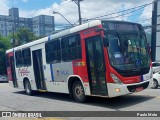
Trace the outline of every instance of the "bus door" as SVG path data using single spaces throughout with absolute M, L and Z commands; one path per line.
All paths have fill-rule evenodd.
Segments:
M 10 61 L 11 73 L 13 84 L 14 87 L 18 87 L 17 78 L 16 77 L 15 66 L 14 57 L 12 56 L 10 56 Z
M 34 74 L 35 78 L 36 85 L 38 90 L 46 90 L 46 86 L 44 76 L 43 66 L 42 53 L 42 49 L 40 49 L 32 51 L 33 65 Z
M 104 95 L 104 96 L 108 95 L 106 82 L 105 71 L 104 54 L 103 50 L 102 41 L 100 36 L 96 36 L 92 37 L 85 39 L 86 43 L 86 53 L 87 63 L 88 71 L 89 81 L 91 89 L 91 93 L 95 95 Z

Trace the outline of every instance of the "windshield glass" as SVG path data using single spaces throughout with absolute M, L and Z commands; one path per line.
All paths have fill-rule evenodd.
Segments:
M 147 47 L 147 43 L 144 34 L 139 32 L 127 32 L 119 33 L 121 32 L 117 32 L 115 33 L 111 33 L 107 34 L 107 36 L 109 43 L 108 51 L 111 65 L 116 68 L 122 70 L 130 70 L 140 68 L 148 67 L 150 61 L 148 52 Z

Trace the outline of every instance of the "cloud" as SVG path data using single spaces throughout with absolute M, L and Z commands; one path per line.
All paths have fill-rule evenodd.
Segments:
M 85 1 L 81 1 L 81 15 L 83 19 L 87 19 L 96 17 L 104 15 L 111 13 L 120 11 L 131 8 L 136 7 L 150 2 L 153 0 L 147 0 L 149 1 L 143 0 L 98 0 L 100 1 L 94 0 L 83 0 Z M 55 17 L 55 22 L 58 23 L 64 23 L 68 24 L 69 23 L 58 14 L 53 14 L 53 11 L 59 12 L 60 13 L 68 19 L 71 23 L 75 23 L 78 22 L 78 8 L 76 4 L 71 0 L 63 0 L 58 4 L 59 3 L 54 3 L 50 6 L 46 8 L 44 8 L 37 10 L 33 10 L 27 11 L 29 10 L 20 9 L 20 16 L 23 17 L 32 17 L 37 16 L 42 14 L 45 15 L 50 15 Z M 151 12 L 149 12 L 152 7 L 152 5 L 149 5 L 151 6 L 145 8 L 142 13 L 138 16 L 137 17 L 138 20 L 146 19 L 151 17 Z M 9 0 L 0 0 L 3 1 L 0 9 L 0 13 L 7 13 L 9 7 L 8 6 L 8 1 L 11 1 Z M 123 13 L 119 14 L 115 14 L 111 16 L 104 17 L 102 18 L 106 19 L 110 17 L 113 19 L 120 20 L 124 19 L 125 20 L 129 20 L 130 16 L 134 15 L 132 14 L 130 14 L 125 16 L 113 18 L 111 17 L 117 16 L 123 14 Z M 25 1 L 29 1 L 27 0 L 22 0 Z M 3 6 L 3 10 L 2 8 Z
M 0 14 L 1 15 L 8 15 L 9 4 L 8 0 L 1 0 Z
M 146 0 L 140 0 L 142 1 L 136 0 L 123 0 L 119 1 L 115 0 L 101 0 L 97 2 L 96 0 L 85 0 L 80 3 L 81 5 L 81 15 L 83 19 L 87 19 L 96 17 L 123 10 L 135 7 L 151 2 L 151 0 L 148 0 L 146 3 Z M 67 18 L 70 22 L 74 23 L 78 21 L 78 10 L 77 5 L 69 0 L 65 1 L 63 0 L 62 2 L 58 4 L 56 3 L 47 8 L 41 9 L 37 11 L 32 11 L 23 13 L 24 16 L 34 16 L 42 14 L 51 15 L 52 15 L 53 10 L 60 13 Z M 105 19 L 110 17 L 113 19 L 120 20 L 125 19 L 123 20 L 128 20 L 129 17 L 133 15 L 131 13 L 130 16 L 125 16 L 114 18 L 111 17 L 117 16 L 122 14 L 114 14 L 114 15 L 106 17 L 102 17 Z M 147 14 L 146 13 L 147 9 L 148 11 L 148 7 L 146 7 L 143 12 L 138 19 L 139 21 L 142 17 L 143 19 L 147 18 L 146 19 L 151 16 L 151 12 Z M 65 21 L 60 15 L 56 14 L 55 15 L 55 22 L 60 23 L 66 23 L 67 25 L 67 21 Z M 151 4 L 149 8 L 153 7 L 152 6 Z
M 152 9 L 153 5 L 150 5 L 146 7 L 145 8 L 142 14 L 139 16 L 138 21 L 139 22 L 143 24 L 144 25 L 150 25 L 151 23 L 152 13 Z M 149 0 L 148 2 L 152 2 L 153 1 Z

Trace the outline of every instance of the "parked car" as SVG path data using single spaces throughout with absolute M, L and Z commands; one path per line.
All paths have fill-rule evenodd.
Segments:
M 7 76 L 5 75 L 0 75 L 0 82 L 8 82 Z
M 160 87 L 160 72 L 156 72 L 158 73 L 154 73 L 153 76 L 153 84 L 152 88 L 157 89 L 158 87 L 159 85 Z
M 153 74 L 160 71 L 160 63 L 158 62 L 152 62 L 152 66 Z

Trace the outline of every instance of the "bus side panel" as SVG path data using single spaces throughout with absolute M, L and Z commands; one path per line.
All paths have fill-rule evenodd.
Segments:
M 53 81 L 52 79 L 53 83 L 52 82 L 53 86 L 52 89 L 49 89 L 54 92 L 69 93 L 68 91 L 68 87 L 67 82 L 69 76 L 72 75 L 73 75 L 73 71 L 72 62 L 62 62 L 60 63 L 56 63 L 51 65 L 52 68 L 51 71 L 54 77 Z
M 85 50 L 86 52 L 85 45 L 85 39 L 84 41 L 83 36 L 81 32 L 80 31 L 81 43 L 81 47 L 82 59 L 80 60 L 75 60 L 72 62 L 73 70 L 74 75 L 76 75 L 80 77 L 82 81 L 82 82 L 85 92 L 86 95 L 91 95 L 89 83 L 87 67 L 86 62 L 86 54 Z
M 81 77 L 84 83 L 85 82 L 89 82 L 88 79 L 88 75 L 86 63 L 85 60 L 86 62 L 86 54 L 85 50 L 86 52 L 85 45 L 85 41 L 84 38 L 83 40 L 81 36 L 81 47 L 82 59 L 80 60 L 75 60 L 72 62 L 73 64 L 72 63 L 73 67 L 74 75 L 77 75 Z M 80 35 L 82 36 L 81 33 Z
M 64 93 L 69 93 L 67 84 L 65 83 L 67 82 L 52 82 L 46 81 L 47 91 L 51 92 Z
M 64 62 L 51 64 L 47 64 L 46 61 L 46 56 L 45 49 L 42 49 L 43 66 L 44 72 L 45 81 L 46 85 L 47 91 L 51 92 L 68 93 L 69 93 L 68 91 L 68 87 L 67 82 L 68 76 L 73 74 L 72 63 L 73 62 Z M 42 45 L 44 45 L 43 48 L 45 48 L 45 44 Z
M 32 85 L 33 80 L 31 76 L 33 75 L 31 75 L 33 71 L 32 72 L 32 67 L 31 66 L 29 67 L 24 67 L 16 68 L 16 72 L 17 78 L 18 86 L 20 89 L 24 89 L 24 83 L 23 83 L 25 78 L 29 80 L 33 90 L 35 90 L 33 86 Z

